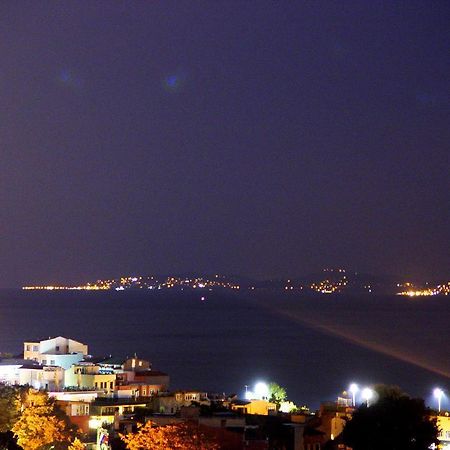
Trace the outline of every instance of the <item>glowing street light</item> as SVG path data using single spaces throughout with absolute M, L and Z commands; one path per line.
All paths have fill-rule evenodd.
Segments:
M 267 398 L 269 394 L 269 389 L 267 384 L 263 382 L 260 382 L 256 384 L 254 388 L 254 394 L 258 397 L 256 398 L 262 399 Z
M 355 406 L 356 404 L 356 395 L 359 390 L 359 388 L 357 384 L 356 383 L 352 383 L 349 388 L 349 390 L 352 395 L 352 405 Z
M 443 390 L 439 388 L 435 388 L 433 392 L 434 397 L 438 400 L 438 411 L 440 414 L 441 410 L 441 402 L 443 395 L 444 397 L 444 392 Z
M 362 397 L 364 401 L 365 401 L 367 406 L 369 406 L 369 403 L 371 399 L 372 399 L 374 395 L 374 391 L 370 388 L 367 387 L 362 390 Z

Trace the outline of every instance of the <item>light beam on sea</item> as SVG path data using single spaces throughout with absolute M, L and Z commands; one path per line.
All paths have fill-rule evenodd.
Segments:
M 305 316 L 304 311 L 300 312 L 287 311 L 283 309 L 265 305 L 265 308 L 273 314 L 279 315 L 293 322 L 300 323 L 310 328 L 341 339 L 345 341 L 358 346 L 396 359 L 416 366 L 429 371 L 438 375 L 450 378 L 449 372 L 433 365 L 428 361 L 418 355 L 407 354 L 391 346 L 384 345 L 378 342 L 374 342 L 368 338 L 356 334 L 347 329 L 340 328 L 338 324 L 332 325 L 320 320 L 320 318 L 314 318 L 310 316 Z

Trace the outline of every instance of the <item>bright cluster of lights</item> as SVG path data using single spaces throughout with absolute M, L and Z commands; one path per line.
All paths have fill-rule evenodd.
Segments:
M 356 397 L 358 393 L 361 393 L 360 397 L 362 401 L 366 403 L 368 407 L 372 401 L 376 400 L 376 395 L 375 391 L 371 388 L 369 387 L 365 387 L 361 389 L 360 388 L 357 383 L 352 383 L 349 387 L 349 391 L 352 396 L 352 404 L 355 408 L 356 404 Z
M 317 283 L 313 283 L 309 286 L 312 290 L 323 294 L 332 294 L 343 290 L 348 284 L 348 280 L 346 276 L 343 277 L 336 281 L 334 281 L 327 279 L 321 281 Z
M 407 289 L 397 293 L 397 295 L 407 296 L 412 297 L 426 296 L 445 295 L 450 295 L 450 282 L 438 285 L 434 287 L 429 287 L 422 289 L 415 289 L 412 283 L 406 283 L 403 285 L 398 284 L 397 287 L 406 287 Z
M 129 289 L 149 289 L 153 290 L 177 288 L 181 290 L 185 289 L 211 289 L 216 288 L 239 290 L 240 286 L 225 279 L 226 278 L 215 274 L 213 278 L 202 277 L 188 278 L 171 276 L 160 279 L 154 276 L 124 276 L 117 279 L 101 280 L 97 280 L 95 283 L 78 286 L 26 286 L 21 289 L 28 290 L 112 290 L 121 291 Z
M 51 291 L 56 290 L 106 290 L 110 288 L 106 287 L 97 285 L 86 284 L 88 285 L 74 286 L 54 286 L 50 285 L 46 286 L 25 286 L 21 288 L 24 290 L 47 290 Z
M 228 281 L 223 277 L 218 276 L 220 275 L 215 275 L 215 277 L 211 279 L 206 278 L 202 277 L 191 278 L 169 277 L 161 284 L 161 288 L 172 288 L 179 287 L 183 288 L 185 287 L 194 289 L 215 288 L 235 289 L 239 289 L 241 287 L 238 285 Z
M 450 295 L 450 282 L 448 282 L 448 283 L 440 285 L 437 286 L 436 290 L 437 290 L 439 294 Z
M 411 291 L 406 291 L 398 293 L 398 295 L 409 296 L 409 297 L 424 296 L 430 296 L 437 295 L 437 293 L 435 290 L 429 289 L 426 289 L 422 290 L 418 290 L 414 291 L 410 290 Z
M 369 387 L 365 387 L 361 389 L 356 383 L 352 383 L 349 387 L 348 391 L 351 395 L 352 399 L 352 404 L 355 408 L 357 401 L 356 397 L 359 392 L 361 394 L 360 397 L 363 402 L 368 406 L 377 400 L 377 396 L 376 391 Z M 445 393 L 442 389 L 437 387 L 433 391 L 433 396 L 437 401 L 438 411 L 441 412 L 441 403 L 443 398 L 445 398 Z

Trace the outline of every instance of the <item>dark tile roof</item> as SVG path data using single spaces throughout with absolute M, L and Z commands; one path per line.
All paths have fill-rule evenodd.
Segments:
M 235 400 L 231 403 L 234 405 L 243 406 L 251 404 L 251 401 L 245 400 Z
M 40 370 L 44 368 L 44 366 L 39 364 L 31 364 L 28 362 L 29 363 L 25 364 L 21 367 L 18 369 L 29 369 Z
M 92 403 L 93 406 L 108 406 L 131 405 L 138 405 L 147 404 L 148 402 L 147 400 L 141 401 L 143 400 L 131 398 L 105 398 L 97 397 Z
M 119 357 L 115 357 L 109 356 L 111 357 L 107 358 L 100 362 L 98 362 L 102 364 L 113 365 L 123 365 L 127 359 L 128 358 Z
M 143 370 L 141 371 L 136 371 L 135 373 L 135 377 L 154 376 L 168 376 L 168 374 L 160 371 L 154 370 Z
M 106 356 L 98 356 L 86 355 L 83 360 L 85 362 L 96 364 L 100 363 L 110 358 L 110 356 L 104 357 Z
M 0 360 L 0 365 L 4 366 L 9 365 L 18 365 L 31 364 L 35 363 L 31 360 L 29 360 L 18 358 L 5 358 Z

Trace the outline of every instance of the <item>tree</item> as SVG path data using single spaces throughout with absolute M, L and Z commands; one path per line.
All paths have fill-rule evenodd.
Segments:
M 279 407 L 281 403 L 286 401 L 287 397 L 287 394 L 285 389 L 276 383 L 272 382 L 273 383 L 269 383 L 269 401 L 276 404 L 278 408 Z
M 138 432 L 131 434 L 121 435 L 121 438 L 129 450 L 145 450 L 149 449 L 172 450 L 214 450 L 219 449 L 219 445 L 211 438 L 205 435 L 198 427 L 186 424 L 171 425 L 163 426 L 156 426 L 150 421 L 144 425 L 139 427 Z
M 4 433 L 10 430 L 18 419 L 20 415 L 20 391 L 17 387 L 9 386 L 4 384 L 0 384 L 0 432 Z
M 428 450 L 433 443 L 437 444 L 438 431 L 435 419 L 431 419 L 429 411 L 425 406 L 423 400 L 411 398 L 396 387 L 380 385 L 375 388 L 378 399 L 369 405 L 363 403 L 354 413 L 351 420 L 347 422 L 343 432 L 344 443 L 356 450 Z
M 280 412 L 287 413 L 293 413 L 297 411 L 298 409 L 297 405 L 296 405 L 291 401 L 284 401 L 282 402 L 281 402 L 278 409 Z
M 13 426 L 12 430 L 17 438 L 19 445 L 25 449 L 30 450 L 39 450 L 47 448 L 51 445 L 55 448 L 62 447 L 67 447 L 67 444 L 72 441 L 71 431 L 66 422 L 58 416 L 62 416 L 56 410 L 53 401 L 50 400 L 45 392 L 29 389 L 24 402 L 24 408 L 21 416 L 17 422 Z
M 68 447 L 68 450 L 84 450 L 85 448 L 84 444 L 77 438 L 76 437 L 72 444 Z

